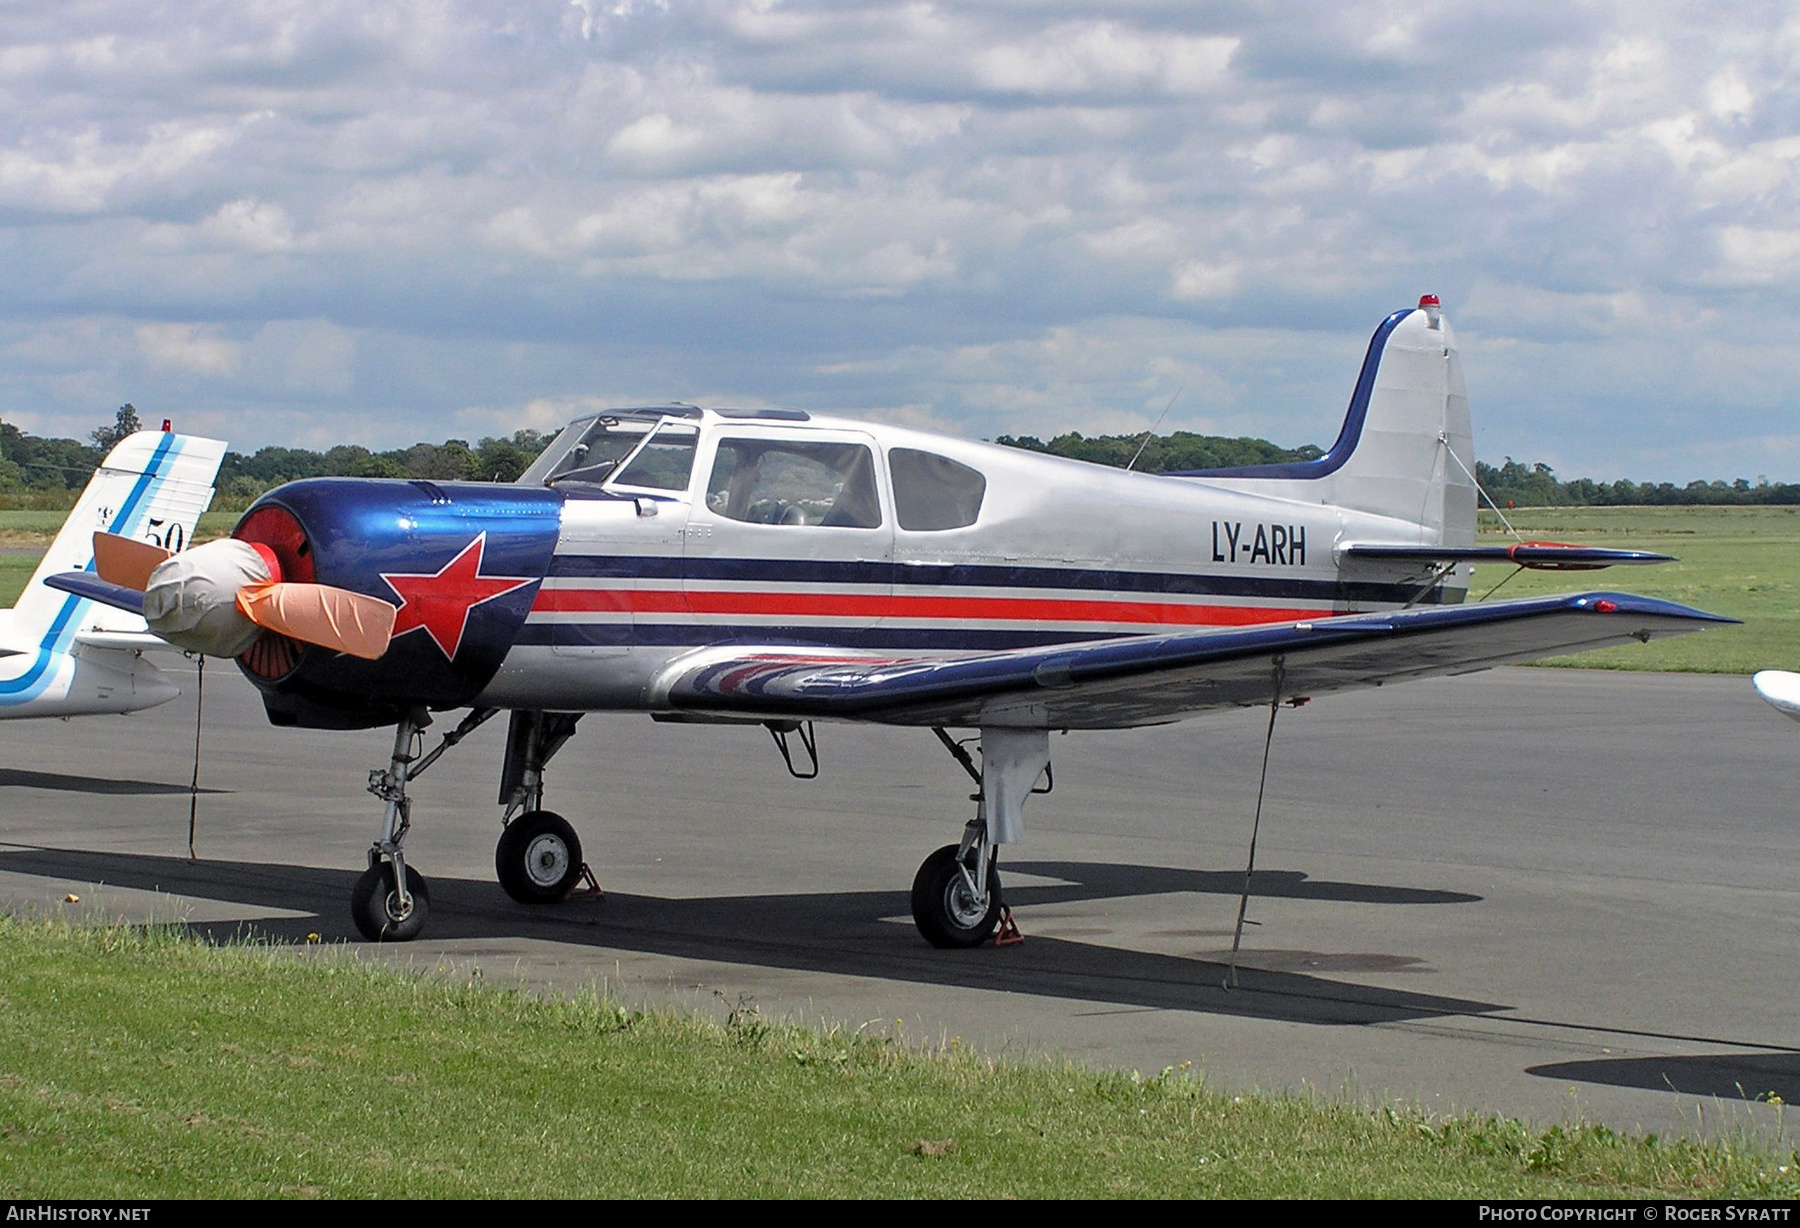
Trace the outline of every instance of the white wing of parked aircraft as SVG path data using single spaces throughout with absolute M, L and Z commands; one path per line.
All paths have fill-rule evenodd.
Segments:
M 1766 670 L 1755 674 L 1752 679 L 1754 688 L 1763 699 L 1779 711 L 1793 719 L 1800 721 L 1800 674 L 1786 671 Z

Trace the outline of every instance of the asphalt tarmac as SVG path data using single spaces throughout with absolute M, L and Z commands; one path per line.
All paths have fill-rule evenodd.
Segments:
M 961 833 L 970 783 L 926 730 L 821 726 L 819 780 L 791 780 L 763 729 L 660 726 L 641 716 L 590 716 L 550 768 L 548 802 L 579 829 L 606 897 L 529 910 L 508 900 L 494 881 L 495 794 L 505 720 L 493 720 L 417 780 L 409 860 L 431 880 L 431 928 L 413 945 L 378 948 L 359 942 L 346 901 L 380 816 L 365 775 L 385 762 L 391 734 L 274 730 L 233 666 L 208 665 L 195 852 L 187 849 L 195 712 L 191 664 L 178 702 L 127 718 L 7 722 L 0 764 L 0 908 L 180 920 L 217 934 L 253 931 L 307 949 L 307 935 L 421 968 L 566 991 L 597 984 L 629 1000 L 793 1019 L 1149 1073 L 1188 1062 L 1214 1086 L 1400 1102 L 1435 1113 L 1500 1112 L 1546 1124 L 1576 1117 L 1656 1133 L 1747 1132 L 1769 1140 L 1786 1127 L 1772 1096 L 1800 1102 L 1800 1017 L 1790 980 L 1800 948 L 1800 727 L 1759 702 L 1746 679 L 1518 668 L 1327 698 L 1278 716 L 1237 989 L 1223 989 L 1250 838 L 1267 711 L 1233 711 L 1154 730 L 1052 737 L 1056 790 L 1026 806 L 1027 841 L 1005 850 L 1001 869 L 1026 942 L 951 953 L 926 947 L 908 919 L 907 890 L 920 859 Z

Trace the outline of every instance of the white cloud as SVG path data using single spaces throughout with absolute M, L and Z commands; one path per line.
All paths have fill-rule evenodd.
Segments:
M 247 197 L 228 202 L 207 218 L 202 227 L 208 234 L 225 244 L 256 252 L 271 253 L 291 250 L 295 242 L 292 223 L 285 209 L 278 204 Z
M 1172 293 L 1176 299 L 1189 300 L 1227 298 L 1237 289 L 1240 277 L 1238 266 L 1212 264 L 1197 260 L 1189 260 L 1176 265 L 1172 271 Z
M 1718 235 L 1723 266 L 1720 270 L 1721 279 L 1731 285 L 1770 285 L 1790 279 L 1800 267 L 1800 228 L 1756 228 L 1744 226 L 1727 226 Z
M 1000 92 L 1058 97 L 1094 93 L 1110 94 L 1152 91 L 1179 94 L 1200 93 L 1220 85 L 1239 40 L 1232 38 L 1199 38 L 1132 30 L 1112 21 L 1084 21 L 1055 26 L 1022 42 L 1008 43 L 972 54 L 972 76 L 977 87 Z
M 294 392 L 314 392 L 342 396 L 353 389 L 357 346 L 355 333 L 325 319 L 272 321 L 262 326 L 245 348 L 245 365 L 256 367 L 283 388 Z
M 181 323 L 141 324 L 135 330 L 138 351 L 151 367 L 210 377 L 228 376 L 237 372 L 241 359 L 241 347 L 219 335 L 217 328 L 205 325 Z

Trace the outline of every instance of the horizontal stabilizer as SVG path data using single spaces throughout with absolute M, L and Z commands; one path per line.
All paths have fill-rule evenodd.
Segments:
M 142 616 L 144 594 L 139 590 L 106 581 L 92 573 L 83 571 L 58 573 L 45 577 L 42 582 L 48 587 L 95 601 L 102 604 Z
M 180 652 L 176 648 L 160 638 L 147 632 L 142 633 L 110 631 L 77 631 L 73 638 L 74 644 L 80 647 L 115 652 Z
M 1352 544 L 1340 548 L 1343 555 L 1361 559 L 1380 559 L 1425 562 L 1487 561 L 1508 562 L 1525 569 L 1542 570 L 1595 570 L 1616 565 L 1640 565 L 1676 561 L 1675 556 L 1645 551 L 1600 548 L 1553 542 L 1527 542 L 1504 546 L 1475 546 Z
M 1098 640 L 945 660 L 861 657 L 826 660 L 815 650 L 744 645 L 687 659 L 656 681 L 657 689 L 673 709 L 777 718 L 861 719 L 900 724 L 1074 728 L 1120 728 L 1175 719 L 1209 709 L 1252 705 L 1374 686 L 1404 679 L 1455 674 L 1736 622 L 1674 603 L 1619 593 L 1588 593 L 1333 617 L 1303 622 Z

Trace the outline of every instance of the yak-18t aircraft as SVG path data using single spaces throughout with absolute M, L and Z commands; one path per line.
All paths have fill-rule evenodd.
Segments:
M 181 549 L 213 496 L 213 481 L 227 446 L 222 441 L 176 434 L 166 430 L 135 432 L 116 444 L 95 472 L 13 608 L 0 611 L 0 719 L 129 713 L 169 701 L 179 693 L 173 681 L 141 655 L 148 648 L 168 651 L 166 642 L 148 634 L 143 618 L 45 586 L 48 578 L 74 569 L 91 571 L 95 531 L 141 540 L 153 548 Z
M 500 780 L 499 881 L 527 904 L 564 900 L 585 871 L 575 830 L 543 805 L 543 769 L 589 710 L 644 711 L 661 720 L 767 724 L 789 763 L 813 750 L 810 721 L 865 721 L 932 729 L 978 784 L 975 818 L 919 868 L 911 899 L 921 934 L 937 946 L 972 946 L 992 937 L 1002 911 L 996 847 L 1023 838 L 1022 805 L 1049 765 L 1048 732 L 1166 723 L 1213 708 L 1299 702 L 1320 694 L 1576 651 L 1727 621 L 1670 603 L 1610 592 L 1464 604 L 1474 560 L 1562 568 L 1653 561 L 1663 556 L 1551 544 L 1477 547 L 1471 428 L 1457 349 L 1434 297 L 1387 317 L 1374 335 L 1337 441 L 1319 460 L 1156 477 L 892 426 L 776 409 L 636 408 L 594 414 L 571 423 L 515 485 L 333 478 L 291 482 L 257 500 L 227 539 L 174 555 L 126 542 L 102 551 L 101 574 L 61 577 L 66 588 L 144 612 L 152 629 L 184 649 L 236 658 L 277 726 L 396 729 L 388 768 L 370 774 L 385 813 L 351 906 L 369 939 L 411 939 L 426 924 L 428 885 L 405 861 L 409 782 L 471 729 L 501 710 L 512 714 Z M 420 754 L 432 711 L 472 709 L 430 754 Z M 980 763 L 947 731 L 976 731 Z

